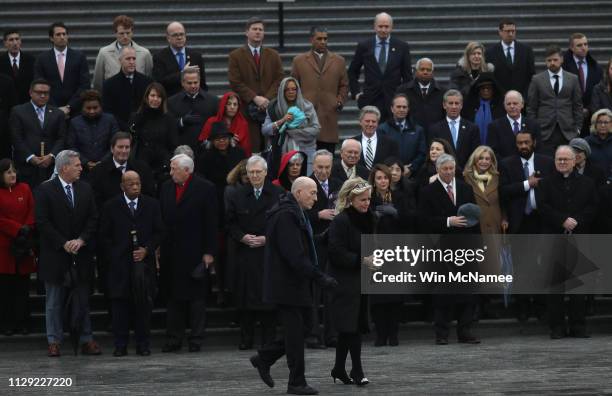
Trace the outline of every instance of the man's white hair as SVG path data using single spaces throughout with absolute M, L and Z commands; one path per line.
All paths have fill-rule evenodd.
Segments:
M 190 174 L 193 173 L 194 169 L 194 162 L 192 158 L 185 154 L 177 154 L 171 158 L 170 162 L 176 161 L 178 166 L 182 168 L 186 168 Z

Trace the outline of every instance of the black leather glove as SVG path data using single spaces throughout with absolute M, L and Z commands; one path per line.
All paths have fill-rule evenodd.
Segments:
M 387 204 L 382 204 L 384 205 L 380 205 L 376 206 L 376 214 L 380 217 L 384 216 L 388 216 L 397 217 L 398 215 L 397 209 L 391 205 Z
M 338 283 L 335 278 L 323 273 L 321 273 L 321 276 L 317 279 L 317 283 L 321 289 L 333 289 L 337 287 Z
M 182 117 L 182 122 L 184 126 L 196 125 L 202 123 L 202 118 L 200 115 L 196 114 L 189 113 Z

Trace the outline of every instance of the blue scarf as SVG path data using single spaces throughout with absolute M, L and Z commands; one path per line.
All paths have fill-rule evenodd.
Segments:
M 481 99 L 480 102 L 480 106 L 476 114 L 475 118 L 475 122 L 479 128 L 480 132 L 480 145 L 486 145 L 487 143 L 488 126 L 492 121 L 492 116 L 490 104 L 490 101 Z

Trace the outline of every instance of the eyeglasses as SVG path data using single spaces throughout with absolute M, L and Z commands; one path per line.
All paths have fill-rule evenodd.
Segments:
M 261 174 L 265 171 L 261 170 L 250 170 L 246 172 L 246 174 L 257 175 Z
M 610 124 L 610 121 L 608 121 L 600 120 L 595 123 L 598 125 L 605 125 Z
M 50 91 L 43 91 L 37 90 L 33 90 L 32 92 L 40 96 L 48 96 L 50 93 Z
M 570 162 L 574 160 L 573 158 L 556 158 L 555 161 L 559 163 L 566 163 Z

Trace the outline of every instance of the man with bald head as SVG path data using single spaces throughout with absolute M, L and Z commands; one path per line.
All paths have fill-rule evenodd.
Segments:
M 350 178 L 359 177 L 367 179 L 369 175 L 369 171 L 364 166 L 358 163 L 361 157 L 361 144 L 358 140 L 352 139 L 345 139 L 341 146 L 340 155 L 341 159 L 334 159 L 331 173 L 331 177 L 337 179 L 342 183 Z
M 489 126 L 489 130 L 487 140 L 489 145 L 495 152 L 498 161 L 511 156 L 519 154 L 516 144 L 516 136 L 519 131 L 527 130 L 533 134 L 538 142 L 540 139 L 540 128 L 537 121 L 522 114 L 524 106 L 524 100 L 522 94 L 515 90 L 511 90 L 506 93 L 504 100 L 504 106 L 506 115 L 493 121 Z
M 153 57 L 153 78 L 162 84 L 166 90 L 168 98 L 181 91 L 181 72 L 186 69 L 192 69 L 197 70 L 200 74 L 200 86 L 204 91 L 208 90 L 206 82 L 203 57 L 201 53 L 186 47 L 186 32 L 184 26 L 179 22 L 170 22 L 166 29 L 166 36 L 169 46 L 156 53 Z
M 286 354 L 289 369 L 288 394 L 318 394 L 317 390 L 307 385 L 305 377 L 304 346 L 304 336 L 312 326 L 312 307 L 313 303 L 312 286 L 313 281 L 323 288 L 334 288 L 338 283 L 320 270 L 315 248 L 312 228 L 305 211 L 312 208 L 317 199 L 317 186 L 315 181 L 307 177 L 298 177 L 293 183 L 290 192 L 280 198 L 278 203 L 270 209 L 266 226 L 266 240 L 264 260 L 263 302 L 276 305 L 281 323 L 284 327 L 284 340 L 278 340 L 263 347 L 249 360 L 258 371 L 261 378 L 268 386 L 273 387 L 274 382 L 270 375 L 270 367 L 281 357 Z
M 160 208 L 156 199 L 141 194 L 140 176 L 135 171 L 127 170 L 121 178 L 121 187 L 122 193 L 107 201 L 103 208 L 100 229 L 100 239 L 101 246 L 108 255 L 108 293 L 112 303 L 112 326 L 115 348 L 113 355 L 119 357 L 126 355 L 129 336 L 129 323 L 131 317 L 135 334 L 136 354 L 147 357 L 150 353 L 149 341 L 150 337 L 150 317 L 157 288 L 155 277 L 155 251 L 160 244 L 163 233 L 163 226 Z
M 114 115 L 122 131 L 127 131 L 129 118 L 132 113 L 136 112 L 142 102 L 143 97 L 147 86 L 153 81 L 150 77 L 138 71 L 137 51 L 132 46 L 126 46 L 121 49 L 119 56 L 120 69 L 118 73 L 104 81 L 102 94 L 103 107 L 105 111 Z
M 406 42 L 396 37 L 391 37 L 393 26 L 393 18 L 388 14 L 383 12 L 376 15 L 374 22 L 375 37 L 366 39 L 358 43 L 353 59 L 348 69 L 349 83 L 352 98 L 357 100 L 359 108 L 369 105 L 375 105 L 382 113 L 381 122 L 385 121 L 390 115 L 389 111 L 392 99 L 397 87 L 412 80 L 411 61 L 409 46 Z M 364 73 L 364 86 L 360 87 L 359 78 L 363 67 Z

